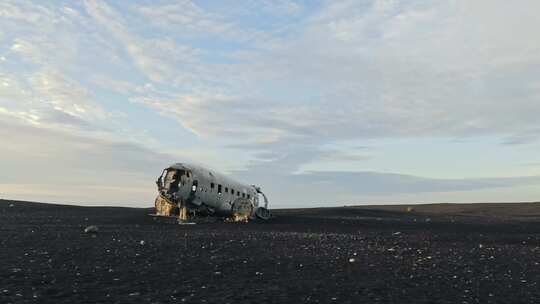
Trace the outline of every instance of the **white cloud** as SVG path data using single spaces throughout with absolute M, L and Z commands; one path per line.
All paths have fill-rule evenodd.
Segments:
M 100 88 L 127 95 L 131 95 L 136 92 L 140 92 L 145 89 L 143 88 L 144 87 L 132 82 L 123 80 L 119 80 L 112 78 L 108 75 L 101 74 L 97 74 L 91 77 L 91 82 Z
M 163 4 L 143 5 L 136 5 L 135 10 L 148 22 L 157 29 L 165 31 L 166 34 L 184 39 L 188 38 L 197 40 L 201 40 L 207 38 L 247 44 L 253 47 L 261 47 L 264 42 L 271 39 L 272 35 L 262 30 L 256 29 L 252 26 L 242 26 L 239 21 L 237 13 L 247 6 L 249 7 L 246 14 L 251 14 L 255 11 L 263 9 L 276 13 L 278 11 L 291 13 L 300 7 L 286 1 L 279 2 L 266 2 L 258 4 L 238 3 L 222 3 L 228 10 L 226 15 L 203 8 L 192 1 L 187 1 L 175 2 Z
M 3 1 L 0 5 L 0 17 L 7 19 L 10 19 L 20 21 L 31 24 L 48 24 L 54 16 L 54 15 L 50 10 L 43 6 L 37 5 L 32 5 L 27 1 Z
M 176 76 L 178 65 L 189 65 L 194 63 L 197 55 L 197 50 L 187 45 L 180 45 L 173 40 L 168 38 L 150 39 L 144 39 L 132 33 L 126 26 L 122 16 L 115 11 L 111 6 L 104 2 L 100 1 L 85 1 L 86 10 L 95 21 L 109 31 L 113 37 L 119 41 L 133 60 L 136 66 L 151 80 L 157 82 L 165 82 Z
M 159 5 L 139 6 L 135 7 L 138 12 L 150 20 L 150 22 L 158 26 L 168 29 L 175 27 L 180 31 L 189 35 L 198 34 L 223 34 L 230 30 L 234 24 L 225 21 L 223 17 L 216 14 L 209 13 L 191 1 L 183 1 L 174 3 Z
M 87 131 L 95 129 L 102 122 L 112 116 L 94 101 L 94 97 L 87 89 L 76 82 L 52 70 L 42 70 L 31 74 L 17 76 L 0 74 L 0 80 L 4 85 L 4 89 L 0 91 L 0 104 L 4 110 L 0 113 L 13 118 L 17 118 L 30 124 L 45 127 L 61 129 L 70 129 L 74 131 Z
M 278 1 L 262 1 L 264 7 L 265 7 L 272 12 L 273 12 L 277 14 L 293 14 L 293 15 L 298 13 L 303 10 L 303 6 L 296 1 L 285 0 L 282 0 Z
M 134 102 L 144 104 L 165 115 L 175 118 L 185 128 L 202 137 L 221 136 L 247 135 L 254 130 L 245 130 L 245 121 L 249 121 L 250 109 L 253 110 L 254 106 L 248 108 L 242 103 L 233 98 L 223 95 L 217 94 L 209 95 L 211 94 L 197 95 L 187 94 L 168 96 L 158 96 L 152 95 L 145 97 L 137 97 L 130 99 Z M 229 118 L 225 114 L 228 113 L 240 119 Z
M 42 71 L 33 75 L 31 79 L 31 86 L 34 91 L 34 95 L 39 102 L 48 104 L 53 109 L 84 120 L 95 120 L 108 118 L 107 113 L 92 101 L 93 95 L 86 88 L 75 82 L 53 71 Z

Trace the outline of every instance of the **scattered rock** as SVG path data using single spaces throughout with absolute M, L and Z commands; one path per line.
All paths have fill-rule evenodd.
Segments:
M 141 240 L 140 243 L 140 245 L 145 245 L 145 241 L 143 240 Z
M 85 233 L 92 234 L 97 234 L 99 230 L 99 228 L 97 226 L 93 225 L 86 227 L 84 230 Z
M 14 207 L 14 204 L 9 204 L 10 209 L 11 208 Z
M 348 262 L 349 260 L 349 263 L 354 263 L 355 261 L 355 259 L 353 258 L 349 258 Z

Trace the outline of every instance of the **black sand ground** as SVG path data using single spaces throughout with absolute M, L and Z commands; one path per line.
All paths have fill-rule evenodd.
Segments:
M 108 208 L 92 208 L 0 201 L 0 303 L 540 303 L 540 204 L 481 206 L 450 208 L 446 205 L 418 207 L 412 212 L 403 212 L 403 206 L 382 208 L 338 208 L 277 211 L 277 217 L 266 223 L 203 223 L 189 226 L 161 223 L 146 215 L 150 209 Z M 84 227 L 97 224 L 100 232 L 94 236 L 83 233 Z M 513 212 L 499 212 L 501 206 Z

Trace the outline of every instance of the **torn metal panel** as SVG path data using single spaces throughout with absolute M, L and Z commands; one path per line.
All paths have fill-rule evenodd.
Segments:
M 156 214 L 158 215 L 169 216 L 177 215 L 179 214 L 178 210 L 178 206 L 164 196 L 159 194 L 156 198 L 155 203 Z

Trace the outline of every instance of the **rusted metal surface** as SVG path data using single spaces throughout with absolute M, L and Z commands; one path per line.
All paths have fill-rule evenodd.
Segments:
M 179 215 L 178 214 L 178 207 L 171 201 L 161 194 L 156 197 L 155 203 L 156 215 L 169 216 Z

